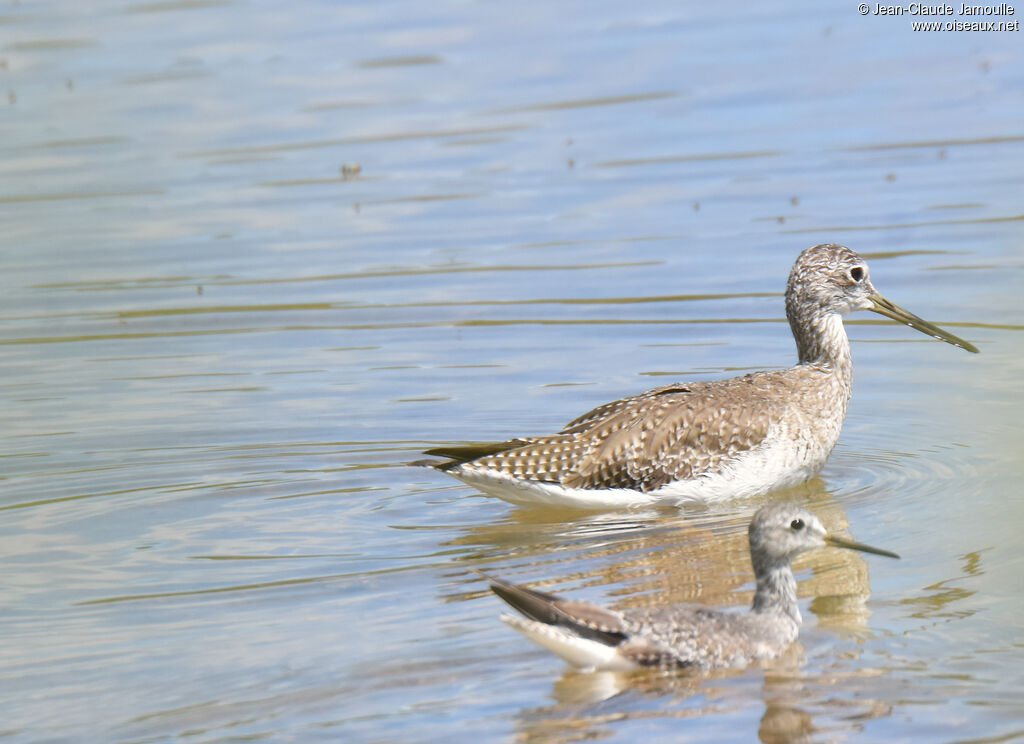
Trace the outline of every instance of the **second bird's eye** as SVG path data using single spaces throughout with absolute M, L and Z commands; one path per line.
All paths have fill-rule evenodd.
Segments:
M 790 525 L 793 530 L 798 531 L 804 528 L 804 521 L 801 519 L 794 519 Z
M 864 268 L 859 266 L 854 266 L 856 267 L 851 268 L 849 273 L 851 278 L 854 282 L 860 282 L 864 277 L 865 273 Z

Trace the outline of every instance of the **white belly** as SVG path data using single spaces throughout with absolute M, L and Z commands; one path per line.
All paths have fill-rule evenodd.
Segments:
M 711 503 L 754 496 L 799 484 L 817 474 L 823 466 L 838 437 L 839 431 L 837 426 L 834 435 L 830 432 L 792 431 L 773 430 L 758 447 L 741 454 L 717 470 L 691 479 L 675 481 L 648 492 L 624 488 L 606 489 L 569 488 L 553 482 L 522 480 L 503 473 L 466 464 L 448 472 L 464 482 L 486 493 L 513 503 L 528 505 L 557 505 L 581 508 L 608 508 L 662 504 L 673 505 L 696 502 Z

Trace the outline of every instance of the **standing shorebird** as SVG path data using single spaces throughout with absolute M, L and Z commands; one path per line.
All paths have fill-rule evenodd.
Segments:
M 736 668 L 779 656 L 797 637 L 801 621 L 791 560 L 803 552 L 829 545 L 898 558 L 898 554 L 831 536 L 814 514 L 796 505 L 784 503 L 764 506 L 756 512 L 749 526 L 750 555 L 757 585 L 751 609 L 746 614 L 728 613 L 697 606 L 646 609 L 618 612 L 586 602 L 565 599 L 487 576 L 492 590 L 523 616 L 501 615 L 506 623 L 575 666 L 595 670 L 625 670 L 643 667 L 709 669 Z
M 718 500 L 756 495 L 798 484 L 817 474 L 838 440 L 851 392 L 852 360 L 842 318 L 854 310 L 871 310 L 975 354 L 975 346 L 883 298 L 872 286 L 866 261 L 848 247 L 825 243 L 802 251 L 791 270 L 785 295 L 786 313 L 797 346 L 798 363 L 789 369 L 758 372 L 724 380 L 668 384 L 600 406 L 568 423 L 558 434 L 516 438 L 500 443 L 434 448 L 424 454 L 446 457 L 448 461 L 417 461 L 453 476 L 485 492 L 515 503 L 602 507 Z

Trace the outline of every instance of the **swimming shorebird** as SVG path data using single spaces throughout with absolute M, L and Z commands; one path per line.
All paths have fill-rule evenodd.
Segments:
M 709 669 L 736 668 L 779 656 L 797 637 L 801 621 L 791 560 L 803 552 L 829 545 L 898 558 L 898 554 L 829 535 L 817 516 L 798 505 L 784 503 L 762 506 L 755 514 L 749 527 L 750 554 L 757 586 L 751 609 L 745 614 L 729 613 L 698 606 L 641 609 L 619 612 L 582 601 L 570 600 L 484 575 L 491 582 L 489 588 L 523 616 L 502 614 L 501 619 L 532 640 L 579 668 L 595 670 L 625 670 L 643 667 Z
M 515 503 L 602 507 L 718 500 L 756 495 L 801 483 L 820 471 L 838 439 L 851 393 L 852 361 L 842 318 L 854 310 L 870 310 L 976 354 L 975 346 L 922 319 L 881 296 L 871 284 L 865 259 L 847 247 L 825 243 L 802 251 L 789 274 L 785 296 L 786 314 L 797 346 L 798 363 L 789 369 L 764 371 L 722 380 L 670 384 L 599 406 L 570 422 L 556 435 L 518 437 L 504 442 L 434 448 L 424 454 L 450 458 L 446 461 L 416 461 L 453 476 L 485 492 Z

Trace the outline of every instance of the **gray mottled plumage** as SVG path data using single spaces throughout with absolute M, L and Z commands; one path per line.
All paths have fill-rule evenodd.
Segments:
M 816 515 L 794 504 L 774 504 L 760 508 L 751 521 L 749 532 L 751 558 L 757 586 L 751 610 L 741 615 L 697 606 L 642 609 L 618 612 L 586 602 L 569 600 L 490 577 L 491 589 L 522 615 L 502 618 L 519 631 L 581 668 L 622 669 L 645 667 L 711 669 L 741 667 L 780 655 L 797 637 L 801 618 L 796 599 L 796 584 L 791 567 L 792 558 L 810 549 L 831 545 L 896 557 L 894 553 L 829 536 Z
M 501 443 L 435 448 L 425 453 L 448 458 L 446 462 L 420 461 L 511 501 L 585 504 L 593 497 L 594 504 L 693 499 L 708 500 L 751 495 L 798 483 L 817 473 L 838 439 L 851 391 L 852 363 L 842 318 L 854 310 L 868 309 L 898 320 L 935 337 L 974 352 L 974 346 L 906 311 L 879 295 L 869 281 L 865 259 L 845 246 L 826 244 L 803 250 L 790 272 L 785 298 L 787 317 L 797 345 L 798 364 L 789 369 L 758 372 L 724 380 L 670 384 L 599 406 L 569 423 L 554 435 L 515 438 Z

